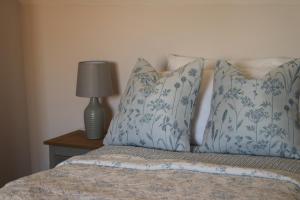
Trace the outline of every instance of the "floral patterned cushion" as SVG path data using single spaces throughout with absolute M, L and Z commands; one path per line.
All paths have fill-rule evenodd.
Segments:
M 299 107 L 300 85 L 300 59 L 294 59 L 272 70 L 262 79 L 246 79 L 237 69 L 237 68 L 226 61 L 219 61 L 216 68 L 214 82 L 214 89 L 210 117 L 205 132 L 203 145 L 196 147 L 194 151 L 199 152 L 215 152 L 222 153 L 243 154 L 277 156 L 283 157 L 300 159 L 300 130 Z
M 190 151 L 190 127 L 192 114 L 194 103 L 199 91 L 203 65 L 203 59 L 198 59 L 176 70 L 166 74 L 158 73 L 145 59 L 139 59 L 136 64 L 132 72 L 126 88 L 121 98 L 118 112 L 114 117 L 110 125 L 108 132 L 104 140 L 104 144 L 111 145 L 128 145 L 177 151 Z

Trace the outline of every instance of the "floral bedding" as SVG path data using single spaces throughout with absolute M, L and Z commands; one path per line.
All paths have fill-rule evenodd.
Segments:
M 190 151 L 190 131 L 191 121 L 193 114 L 194 103 L 198 95 L 202 75 L 203 59 L 199 58 L 173 71 L 166 73 L 160 73 L 148 62 L 144 59 L 139 59 L 132 71 L 125 90 L 122 95 L 118 109 L 110 124 L 107 134 L 103 141 L 104 144 L 111 145 L 125 145 L 136 146 L 159 149 L 177 151 Z
M 208 152 L 238 154 L 243 154 L 269 156 L 277 156 L 289 158 L 300 159 L 300 117 L 299 113 L 300 101 L 300 59 L 293 59 L 273 69 L 260 79 L 249 79 L 242 74 L 237 67 L 225 60 L 222 60 L 217 63 L 213 83 L 214 88 L 211 106 L 211 111 L 204 135 L 203 144 L 194 150 L 198 152 Z
M 241 159 L 235 156 L 212 154 L 179 153 L 147 149 L 136 147 L 104 147 L 82 156 L 73 157 L 53 169 L 31 175 L 9 183 L 0 190 L 0 200 L 6 200 L 45 199 L 49 200 L 56 199 L 104 199 L 108 200 L 121 199 L 211 199 L 234 200 L 232 199 L 246 200 L 250 199 L 295 200 L 300 199 L 300 160 L 279 158 L 275 164 L 273 157 L 264 157 L 265 164 L 260 164 L 256 157 L 246 156 Z M 232 160 L 232 166 L 221 164 L 222 160 Z M 254 168 L 246 167 L 258 165 Z

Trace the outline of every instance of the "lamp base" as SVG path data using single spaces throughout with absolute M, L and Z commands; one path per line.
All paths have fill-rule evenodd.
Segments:
M 105 115 L 103 106 L 100 104 L 97 97 L 91 97 L 88 105 L 85 109 L 84 112 L 84 119 L 85 127 L 88 139 L 103 139 L 104 137 L 104 119 Z

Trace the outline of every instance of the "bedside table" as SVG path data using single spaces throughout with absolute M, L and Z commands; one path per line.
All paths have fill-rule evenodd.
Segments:
M 91 140 L 87 139 L 85 132 L 81 130 L 76 130 L 76 131 L 68 133 L 58 137 L 48 140 L 44 141 L 44 144 L 49 145 L 49 156 L 50 168 L 54 167 L 61 162 L 73 156 L 80 155 L 103 146 L 103 140 L 98 139 L 96 140 Z

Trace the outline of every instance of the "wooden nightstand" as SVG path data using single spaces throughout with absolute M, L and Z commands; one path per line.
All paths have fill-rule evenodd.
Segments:
M 85 132 L 81 130 L 76 130 L 76 131 L 69 133 L 63 135 L 49 140 L 44 141 L 44 144 L 49 145 L 49 156 L 50 168 L 54 167 L 61 162 L 73 156 L 83 154 L 100 147 L 103 146 L 103 140 L 91 140 L 87 139 Z

